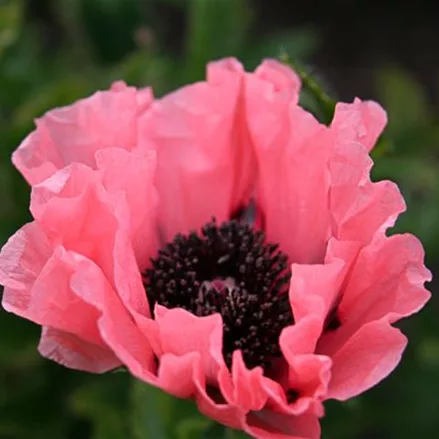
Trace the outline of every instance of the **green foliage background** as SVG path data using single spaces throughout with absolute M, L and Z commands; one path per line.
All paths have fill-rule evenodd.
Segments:
M 48 13 L 45 19 L 34 13 L 35 2 L 20 0 L 0 0 L 0 245 L 29 218 L 28 207 L 29 189 L 10 163 L 10 154 L 33 126 L 33 119 L 52 107 L 68 104 L 121 78 L 134 85 L 153 85 L 157 96 L 186 82 L 203 78 L 205 61 L 227 55 L 239 56 L 250 70 L 264 57 L 278 56 L 282 50 L 293 59 L 308 61 L 319 43 L 318 33 L 310 28 L 298 28 L 280 32 L 275 27 L 261 36 L 254 25 L 254 12 L 247 0 L 74 0 L 40 1 L 40 13 L 47 6 Z M 226 438 L 239 437 L 238 433 L 226 431 L 198 415 L 192 404 L 179 401 L 131 380 L 128 374 L 118 373 L 96 376 L 65 369 L 39 357 L 36 350 L 39 334 L 37 326 L 1 311 L 0 316 L 0 439 L 105 439 Z M 422 87 L 399 68 L 383 66 L 372 79 L 379 99 L 389 112 L 390 120 L 387 132 L 375 154 L 375 177 L 394 179 L 404 191 L 409 210 L 398 222 L 397 230 L 414 232 L 423 240 L 428 256 L 427 263 L 433 271 L 438 268 L 439 244 L 439 177 L 438 156 L 439 134 L 438 111 L 429 104 Z M 410 344 L 401 365 L 390 378 L 368 393 L 347 403 L 327 403 L 327 417 L 323 420 L 323 437 L 329 439 L 360 439 L 436 437 L 439 427 L 439 348 L 438 301 L 434 298 L 425 311 L 401 326 L 410 338 Z M 312 95 L 304 95 L 304 104 L 315 109 Z M 183 31 L 174 31 L 177 26 L 183 26 Z

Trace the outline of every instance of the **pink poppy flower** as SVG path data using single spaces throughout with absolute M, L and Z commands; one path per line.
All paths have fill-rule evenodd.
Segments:
M 298 105 L 300 82 L 292 70 L 276 61 L 265 61 L 254 73 L 246 73 L 234 58 L 208 64 L 207 80 L 187 86 L 156 101 L 149 90 L 136 90 L 121 83 L 66 108 L 53 110 L 37 121 L 37 128 L 14 153 L 13 162 L 32 186 L 30 209 L 35 221 L 24 226 L 7 242 L 0 255 L 0 283 L 4 284 L 3 307 L 42 326 L 40 353 L 68 367 L 101 373 L 125 364 L 133 375 L 176 396 L 195 399 L 201 412 L 232 428 L 242 429 L 255 438 L 320 438 L 319 417 L 324 415 L 323 402 L 328 399 L 346 400 L 376 385 L 396 367 L 408 340 L 391 324 L 419 310 L 430 297 L 423 284 L 431 278 L 423 263 L 423 248 L 413 235 L 385 235 L 406 206 L 395 184 L 388 181 L 373 183 L 368 176 L 372 163 L 369 154 L 386 122 L 385 112 L 375 103 L 356 100 L 351 104 L 338 104 L 330 127 L 323 125 Z

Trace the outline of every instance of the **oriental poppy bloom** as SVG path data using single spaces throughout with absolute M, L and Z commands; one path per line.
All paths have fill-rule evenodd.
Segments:
M 320 438 L 319 422 L 326 399 L 346 400 L 374 386 L 396 367 L 408 340 L 391 324 L 419 310 L 430 297 L 423 284 L 431 278 L 423 263 L 423 248 L 413 235 L 385 235 L 406 206 L 396 185 L 388 181 L 373 183 L 368 176 L 372 165 L 369 154 L 386 122 L 385 112 L 376 103 L 357 100 L 350 104 L 337 104 L 331 126 L 323 125 L 297 104 L 301 84 L 293 70 L 275 61 L 264 61 L 253 74 L 245 72 L 237 60 L 227 59 L 209 64 L 205 81 L 189 85 L 156 100 L 149 89 L 137 90 L 122 83 L 67 107 L 48 112 L 12 156 L 15 165 L 32 187 L 30 209 L 35 221 L 25 225 L 7 242 L 0 255 L 0 282 L 4 285 L 3 308 L 42 325 L 41 354 L 69 367 L 99 373 L 125 365 L 133 375 L 178 397 L 195 399 L 201 412 L 232 428 L 241 429 L 256 438 Z

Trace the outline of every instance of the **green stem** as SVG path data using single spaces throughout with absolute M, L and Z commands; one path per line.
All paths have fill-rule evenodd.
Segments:
M 317 103 L 318 106 L 325 120 L 322 122 L 330 123 L 334 113 L 336 103 L 334 99 L 330 97 L 328 93 L 324 89 L 317 81 L 314 77 L 313 77 L 296 61 L 290 59 L 287 54 L 282 54 L 281 57 L 282 62 L 292 67 L 300 78 L 304 89 L 308 90 Z

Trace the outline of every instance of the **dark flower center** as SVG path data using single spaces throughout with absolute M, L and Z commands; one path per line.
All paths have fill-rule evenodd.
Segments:
M 287 267 L 287 256 L 278 250 L 278 245 L 265 243 L 264 232 L 253 230 L 249 224 L 233 220 L 218 226 L 214 220 L 203 227 L 200 234 L 193 232 L 187 235 L 179 234 L 159 252 L 158 257 L 151 260 L 153 266 L 144 273 L 144 281 L 150 306 L 153 311 L 156 302 L 168 308 L 180 307 L 198 316 L 207 316 L 219 312 L 223 320 L 223 353 L 226 363 L 230 368 L 233 351 L 241 349 L 245 363 L 249 368 L 257 366 L 268 367 L 273 359 L 281 356 L 278 339 L 283 327 L 294 324 L 287 292 L 290 273 Z

